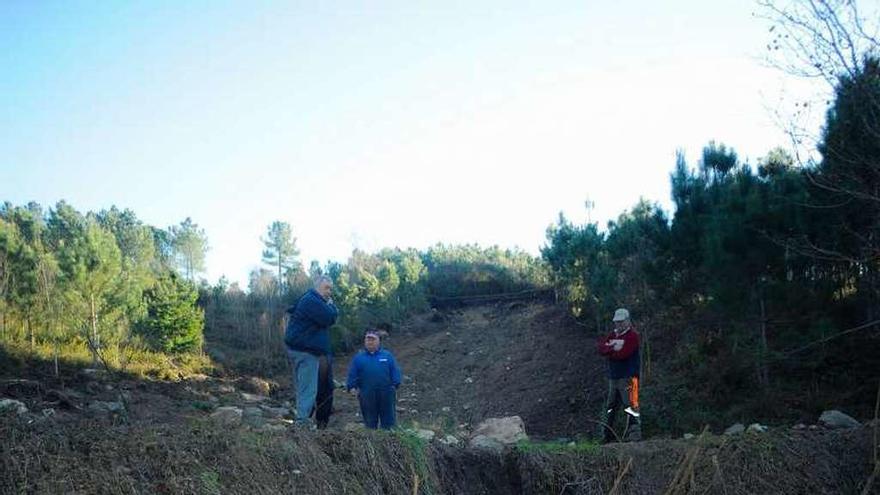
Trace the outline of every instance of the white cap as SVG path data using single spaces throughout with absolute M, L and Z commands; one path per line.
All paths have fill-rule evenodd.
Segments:
M 624 308 L 620 308 L 615 311 L 613 319 L 614 322 L 623 321 L 629 320 L 630 316 L 629 311 Z

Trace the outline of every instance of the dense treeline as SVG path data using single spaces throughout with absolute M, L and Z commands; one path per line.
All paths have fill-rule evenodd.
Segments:
M 204 233 L 189 219 L 166 231 L 145 225 L 131 211 L 114 208 L 84 215 L 63 201 L 45 211 L 35 202 L 21 207 L 7 203 L 0 207 L 0 341 L 30 347 L 51 346 L 56 362 L 61 348 L 88 348 L 94 360 L 111 361 L 119 365 L 127 350 L 147 349 L 173 353 L 201 350 L 203 313 L 196 305 L 197 291 L 191 280 L 183 280 L 177 270 L 192 277 L 203 267 L 204 252 L 207 248 Z
M 694 400 L 706 405 L 723 405 L 732 398 L 748 400 L 765 415 L 786 415 L 792 402 L 804 407 L 812 400 L 870 406 L 876 391 L 876 372 L 880 367 L 880 340 L 877 333 L 880 304 L 880 111 L 880 63 L 868 57 L 858 72 L 841 78 L 821 136 L 821 161 L 798 166 L 784 150 L 773 150 L 755 167 L 741 162 L 733 149 L 710 142 L 694 170 L 680 153 L 670 180 L 675 211 L 671 219 L 656 205 L 641 202 L 602 230 L 595 224 L 574 225 L 563 217 L 548 230 L 543 254 L 574 315 L 603 329 L 614 306 L 629 306 L 641 317 L 649 345 L 659 331 L 670 345 L 665 356 L 646 355 L 649 377 L 652 356 L 680 369 L 686 377 L 678 392 L 681 401 Z M 790 387 L 789 405 L 777 394 Z

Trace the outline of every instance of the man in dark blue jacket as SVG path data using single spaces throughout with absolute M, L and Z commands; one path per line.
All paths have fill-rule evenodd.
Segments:
M 360 351 L 354 358 L 349 368 L 346 388 L 350 391 L 358 393 L 362 417 L 367 428 L 376 429 L 380 424 L 383 429 L 390 429 L 396 425 L 396 390 L 401 383 L 401 372 L 392 353 L 380 347 L 380 338 L 378 332 L 370 330 L 366 334 L 364 340 L 365 349 Z
M 308 425 L 310 416 L 315 406 L 318 384 L 319 360 L 331 354 L 329 329 L 336 321 L 338 312 L 331 299 L 332 283 L 330 277 L 322 276 L 315 281 L 315 287 L 304 294 L 293 308 L 288 309 L 289 317 L 284 340 L 287 353 L 293 365 L 293 381 L 296 392 L 296 415 L 298 423 Z

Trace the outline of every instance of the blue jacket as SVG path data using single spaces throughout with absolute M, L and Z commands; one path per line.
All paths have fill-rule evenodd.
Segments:
M 401 383 L 401 372 L 392 354 L 383 348 L 379 348 L 376 352 L 370 353 L 365 349 L 360 351 L 354 358 L 350 364 L 346 386 L 347 389 L 357 388 L 363 391 L 387 389 L 391 387 L 397 388 Z
M 287 310 L 290 315 L 286 329 L 284 341 L 287 347 L 293 350 L 320 355 L 330 354 L 331 350 L 330 345 L 329 329 L 335 322 L 339 313 L 334 305 L 326 302 L 314 289 L 311 289 L 300 298 L 295 306 Z

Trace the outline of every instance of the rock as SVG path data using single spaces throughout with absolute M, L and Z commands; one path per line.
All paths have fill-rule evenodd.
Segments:
M 79 401 L 81 401 L 82 397 L 70 391 L 51 390 L 45 396 L 45 400 L 55 403 L 63 409 L 71 410 L 74 409 L 80 409 Z
M 223 407 L 219 407 L 210 417 L 214 420 L 222 425 L 229 426 L 236 426 L 241 424 L 243 415 L 242 409 L 234 406 L 225 406 Z
M 254 402 L 261 402 L 266 401 L 269 397 L 243 392 L 242 391 L 241 396 L 244 401 L 253 403 Z
M 432 441 L 436 435 L 434 431 L 425 429 L 412 429 L 406 430 L 420 439 L 427 441 Z
M 263 396 L 269 396 L 272 388 L 272 385 L 267 381 L 258 377 L 248 377 L 239 380 L 237 384 L 240 390 Z
M 803 430 L 807 429 L 807 425 L 806 425 L 802 423 L 798 423 L 792 427 L 792 429 L 797 430 Z
M 736 423 L 728 428 L 724 431 L 724 435 L 737 435 L 743 433 L 745 430 L 745 426 L 740 423 Z
M 753 423 L 751 424 L 750 424 L 746 431 L 752 433 L 764 433 L 768 431 L 768 427 L 760 424 L 758 423 Z
M 688 440 L 695 438 L 695 435 L 691 433 L 686 433 L 683 435 L 683 439 Z
M 235 389 L 233 386 L 226 384 L 222 384 L 217 387 L 217 393 L 222 394 L 228 394 L 235 393 Z
M 470 384 L 474 382 L 473 378 L 469 377 L 467 377 L 464 381 L 465 383 Z
M 455 446 L 459 445 L 460 441 L 456 436 L 452 435 L 446 435 L 446 436 L 440 439 L 439 441 L 444 444 L 446 445 Z
M 282 418 L 286 415 L 290 413 L 290 409 L 281 407 L 259 406 L 263 410 L 263 415 L 268 418 Z
M 842 428 L 853 428 L 860 427 L 862 424 L 850 416 L 838 410 L 829 410 L 822 413 L 819 419 L 819 423 L 827 428 L 835 429 Z
M 502 443 L 495 439 L 488 437 L 484 435 L 477 435 L 470 439 L 469 445 L 474 448 L 491 450 L 495 451 L 499 451 L 503 450 L 504 446 Z
M 441 408 L 442 413 L 443 412 L 445 412 L 447 413 L 451 411 L 451 408 L 449 406 L 445 406 Z
M 485 420 L 478 425 L 474 431 L 474 437 L 484 436 L 506 445 L 514 444 L 522 440 L 528 440 L 523 420 L 518 416 L 510 416 L 499 418 L 490 418 Z
M 121 402 L 114 402 L 96 401 L 89 404 L 88 408 L 89 410 L 97 413 L 118 414 L 124 412 L 125 408 Z
M 403 407 L 399 406 L 396 407 L 396 412 L 399 413 L 406 413 L 407 411 L 407 409 Z
M 0 402 L 0 412 L 12 411 L 19 415 L 27 414 L 28 410 L 25 404 L 20 401 L 12 399 L 2 399 Z

